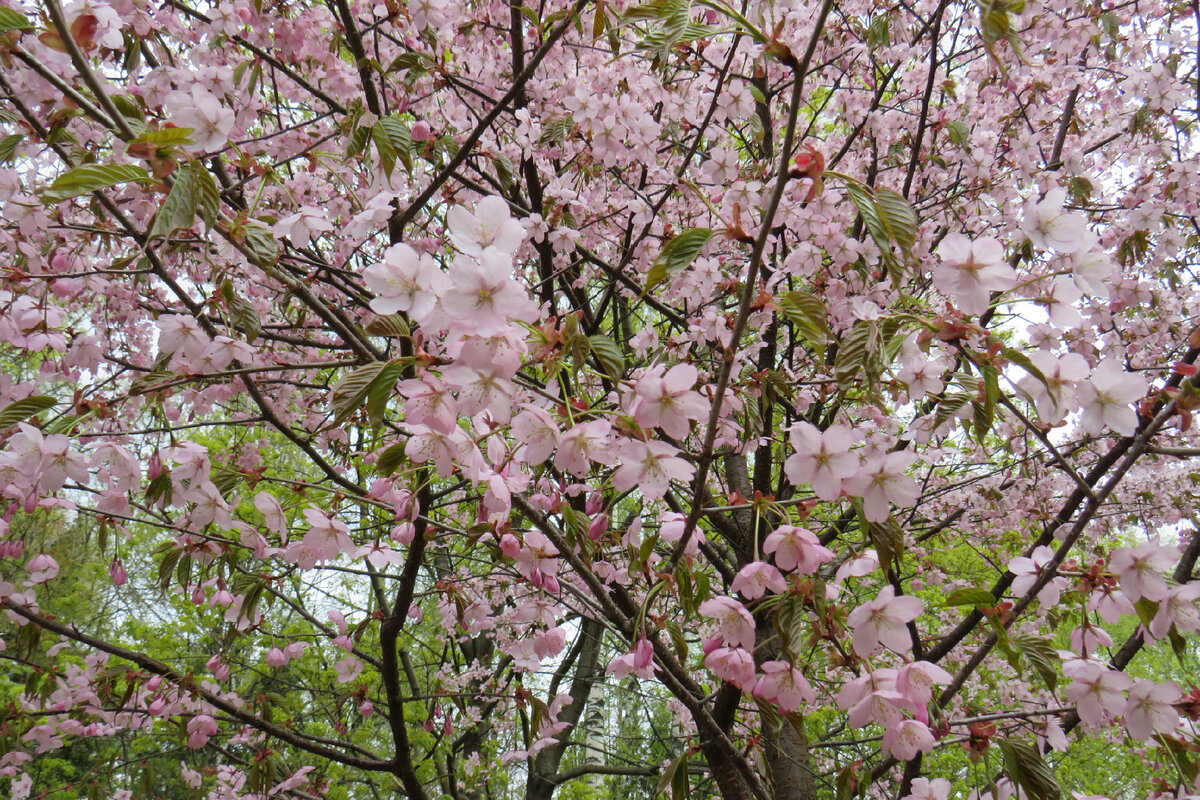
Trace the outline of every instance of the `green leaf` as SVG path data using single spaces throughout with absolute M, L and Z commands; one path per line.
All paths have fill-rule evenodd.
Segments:
M 377 129 L 382 131 L 392 149 L 395 157 L 399 159 L 407 171 L 411 174 L 413 163 L 414 145 L 409 126 L 394 115 L 379 120 L 376 126 Z
M 1015 634 L 1010 637 L 1011 643 L 1029 663 L 1052 693 L 1056 690 L 1059 675 L 1058 666 L 1062 661 L 1057 649 L 1050 640 L 1027 634 Z
M 399 338 L 411 335 L 411 331 L 403 317 L 398 314 L 392 314 L 374 317 L 365 327 L 365 331 L 370 335 L 388 338 Z
M 242 227 L 245 243 L 252 263 L 261 267 L 271 267 L 279 260 L 279 246 L 270 228 L 263 223 L 256 220 L 248 220 Z
M 371 385 L 390 362 L 384 361 L 376 361 L 356 368 L 346 373 L 333 385 L 330 398 L 330 408 L 335 417 L 332 426 L 337 427 L 358 408 L 366 397 Z
M 879 328 L 871 320 L 863 320 L 856 323 L 840 340 L 834 366 L 834 374 L 840 388 L 845 390 L 854 386 L 860 381 L 865 381 L 868 385 L 873 384 L 879 373 L 876 366 L 882 343 Z
M 588 341 L 592 352 L 610 378 L 617 382 L 623 377 L 625 370 L 624 360 L 620 349 L 612 339 L 604 335 L 597 334 L 589 337 Z
M 158 182 L 144 168 L 134 165 L 84 165 L 70 170 L 57 178 L 51 186 L 41 192 L 42 203 L 49 205 L 119 184 L 130 182 L 153 183 Z
M 789 291 L 780 297 L 779 303 L 788 319 L 798 330 L 803 337 L 819 352 L 823 352 L 827 345 L 830 334 L 828 323 L 828 312 L 824 302 L 808 291 Z
M 964 122 L 957 120 L 953 120 L 946 123 L 945 128 L 951 142 L 960 148 L 967 149 L 970 141 L 970 129 Z
M 396 383 L 410 364 L 412 359 L 395 359 L 388 362 L 368 388 L 366 401 L 369 422 L 374 426 L 381 424 L 389 401 Z
M 0 31 L 17 30 L 33 30 L 34 26 L 25 16 L 12 9 L 4 7 L 0 7 Z
M 220 211 L 220 197 L 214 179 L 200 163 L 194 161 L 184 170 L 177 172 L 173 185 L 147 234 L 151 238 L 169 238 L 175 231 L 192 229 L 198 213 L 211 228 L 215 226 Z
M 1049 766 L 1042 757 L 1035 743 L 1025 740 L 1003 739 L 997 742 L 1004 756 L 1004 770 L 1017 788 L 1022 789 L 1030 800 L 1061 800 L 1061 790 Z
M 997 601 L 993 595 L 987 590 L 979 588 L 968 587 L 955 590 L 944 601 L 943 606 L 951 607 L 971 605 L 979 607 L 994 607 Z
M 231 281 L 227 279 L 221 284 L 220 295 L 229 313 L 230 318 L 234 325 L 241 329 L 248 343 L 253 343 L 261 332 L 262 327 L 260 318 L 253 304 L 244 297 L 236 292 Z
M 884 255 L 885 260 L 894 259 L 889 231 L 882 213 L 869 188 L 856 182 L 848 181 L 846 185 L 846 189 L 852 201 L 861 217 L 868 231 Z
M 390 446 L 381 453 L 375 465 L 375 472 L 383 476 L 389 476 L 393 474 L 403 462 L 405 458 L 405 443 L 401 442 Z
M 0 412 L 0 432 L 12 427 L 34 415 L 57 405 L 58 401 L 51 397 L 45 396 L 32 396 L 11 403 Z
M 130 146 L 144 144 L 159 148 L 165 148 L 193 144 L 192 134 L 194 129 L 173 127 L 156 130 L 148 130 L 129 142 Z
M 903 530 L 893 517 L 889 516 L 884 523 L 868 522 L 869 537 L 878 554 L 881 566 L 886 574 L 892 565 L 904 553 L 904 539 Z
M 910 255 L 917 239 L 918 229 L 918 220 L 915 210 L 901 194 L 886 188 L 878 188 L 875 193 L 876 204 L 892 241 L 896 243 L 906 255 Z
M 17 148 L 25 137 L 20 134 L 11 134 L 0 139 L 0 163 L 7 162 L 13 159 Z
M 371 138 L 375 145 L 379 155 L 381 164 L 386 175 L 390 177 L 394 169 L 397 154 L 395 148 L 385 130 L 379 122 L 371 130 Z
M 672 800 L 686 800 L 689 794 L 687 771 L 687 761 L 690 750 L 686 749 L 669 763 L 660 776 L 654 792 L 654 796 L 665 794 L 670 790 Z
M 693 228 L 684 231 L 666 243 L 647 275 L 646 290 L 678 274 L 688 267 L 700 253 L 713 235 L 712 230 L 707 228 Z

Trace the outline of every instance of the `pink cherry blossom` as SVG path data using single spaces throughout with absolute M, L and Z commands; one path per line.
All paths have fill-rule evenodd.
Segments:
M 606 673 L 620 679 L 631 675 L 642 678 L 652 678 L 658 667 L 653 661 L 653 648 L 647 638 L 640 638 L 635 644 L 631 651 L 613 660 L 606 669 Z
M 775 529 L 763 542 L 763 553 L 773 554 L 776 565 L 784 571 L 795 571 L 799 574 L 806 575 L 815 572 L 821 564 L 832 561 L 835 556 L 832 552 L 820 544 L 817 536 L 807 529 L 786 525 Z
M 708 404 L 701 395 L 691 390 L 698 378 L 698 370 L 689 364 L 678 364 L 668 370 L 658 367 L 646 372 L 635 384 L 636 401 L 634 414 L 638 423 L 648 429 L 659 427 L 670 437 L 681 440 L 689 433 L 689 421 L 702 419 L 707 412 Z
M 753 600 L 763 597 L 768 592 L 776 594 L 787 590 L 787 582 L 775 567 L 765 562 L 755 561 L 742 568 L 735 577 L 731 585 L 731 591 L 739 592 L 748 599 Z
M 665 442 L 654 440 L 643 442 L 635 440 L 626 440 L 621 444 L 619 460 L 620 464 L 612 479 L 613 487 L 619 491 L 627 491 L 637 486 L 647 499 L 658 499 L 665 494 L 672 480 L 684 483 L 690 481 L 695 472 L 695 466 L 678 456 L 679 450 Z
M 167 99 L 167 105 L 171 110 L 172 119 L 178 127 L 191 129 L 192 144 L 188 149 L 198 153 L 210 152 L 224 147 L 233 129 L 235 122 L 235 115 L 233 111 L 222 106 L 218 98 L 198 84 L 194 84 L 191 89 L 190 93 L 174 92 Z
M 851 430 L 841 425 L 834 425 L 822 432 L 808 422 L 799 422 L 791 430 L 791 442 L 796 452 L 785 461 L 784 468 L 789 480 L 798 485 L 810 483 L 815 494 L 823 500 L 832 501 L 841 493 L 843 482 L 855 474 L 859 467 L 859 458 L 849 451 L 854 441 Z
M 1086 219 L 1079 215 L 1064 211 L 1063 206 L 1067 193 L 1058 187 L 1047 192 L 1044 198 L 1027 210 L 1022 230 L 1039 249 L 1053 249 L 1062 253 L 1074 253 L 1086 246 L 1088 232 Z
M 933 733 L 928 726 L 918 720 L 910 719 L 905 719 L 893 726 L 888 726 L 884 733 L 883 748 L 898 760 L 907 761 L 915 758 L 918 754 L 931 752 L 935 744 L 935 739 Z
M 1164 572 L 1172 567 L 1178 555 L 1178 550 L 1171 546 L 1163 545 L 1156 539 L 1132 548 L 1117 548 L 1109 559 L 1109 569 L 1118 576 L 1123 593 L 1134 603 L 1143 597 L 1156 602 L 1165 598 L 1169 590 Z
M 1099 435 L 1105 427 L 1126 436 L 1133 435 L 1137 426 L 1137 415 L 1130 406 L 1143 398 L 1148 388 L 1146 381 L 1139 375 L 1126 372 L 1115 358 L 1104 359 L 1093 372 L 1090 379 L 1080 384 L 1078 390 L 1079 400 L 1083 407 L 1081 425 L 1086 432 L 1093 435 Z
M 912 781 L 909 794 L 905 796 L 900 800 L 948 800 L 953 785 L 945 778 L 935 778 L 931 780 L 920 776 Z
M 1123 673 L 1108 668 L 1094 661 L 1077 660 L 1064 662 L 1063 674 L 1073 680 L 1064 691 L 1065 698 L 1076 705 L 1080 719 L 1087 725 L 1094 728 L 1104 725 L 1125 705 L 1122 692 L 1133 684 L 1133 680 Z
M 1123 714 L 1126 729 L 1132 738 L 1142 741 L 1148 741 L 1156 734 L 1172 734 L 1179 725 L 1181 719 L 1173 704 L 1179 701 L 1182 692 L 1179 686 L 1173 682 L 1156 683 L 1152 680 L 1142 679 L 1132 686 Z
M 766 661 L 760 667 L 762 674 L 754 685 L 753 694 L 757 697 L 777 705 L 782 713 L 789 714 L 799 709 L 802 705 L 816 703 L 816 695 L 803 673 L 787 661 Z
M 306 248 L 312 240 L 335 229 L 334 224 L 326 218 L 327 212 L 311 206 L 304 206 L 296 213 L 279 220 L 273 227 L 274 235 L 281 237 L 288 237 L 294 247 L 301 248 Z
M 1013 594 L 1017 597 L 1022 597 L 1034 586 L 1044 573 L 1047 567 L 1052 564 L 1055 554 L 1051 548 L 1044 546 L 1037 546 L 1029 557 L 1018 557 L 1011 559 L 1008 563 L 1008 570 L 1016 576 L 1011 586 Z
M 919 617 L 923 610 L 923 603 L 919 598 L 907 596 L 896 597 L 894 588 L 889 585 L 882 588 L 874 600 L 863 604 L 854 609 L 847 618 L 847 623 L 853 630 L 853 644 L 855 652 L 864 657 L 872 655 L 885 647 L 897 652 L 903 652 L 911 648 L 912 641 L 906 624 Z
M 732 597 L 716 597 L 701 603 L 698 610 L 701 615 L 717 620 L 722 640 L 729 646 L 751 650 L 755 647 L 756 627 L 753 617 L 743 605 Z
M 894 451 L 867 461 L 846 483 L 845 491 L 852 496 L 862 497 L 865 516 L 869 522 L 884 522 L 889 518 L 891 504 L 907 506 L 915 502 L 919 495 L 919 487 L 913 479 L 905 474 L 905 470 L 915 462 L 917 456 L 906 451 Z
M 1012 289 L 1016 282 L 1016 272 L 1004 261 L 1004 247 L 998 240 L 984 235 L 972 241 L 960 233 L 949 233 L 938 247 L 939 265 L 933 272 L 933 284 L 942 292 L 953 299 L 957 306 L 968 315 L 982 314 L 990 305 L 990 292 Z
M 53 557 L 45 553 L 40 553 L 29 561 L 26 567 L 29 573 L 29 583 L 38 584 L 44 583 L 56 577 L 59 571 L 59 565 Z
M 383 261 L 370 265 L 363 273 L 364 283 L 378 296 L 371 301 L 371 309 L 379 314 L 392 314 L 403 311 L 418 322 L 425 320 L 433 310 L 439 298 L 450 286 L 450 278 L 439 269 L 428 255 L 418 253 L 406 244 L 395 244 L 385 252 Z
M 218 733 L 218 726 L 214 718 L 206 714 L 198 714 L 187 723 L 186 730 L 189 736 L 187 745 L 191 749 L 201 749 L 206 745 L 210 737 Z
M 483 255 L 489 247 L 510 256 L 516 252 L 525 238 L 525 232 L 520 223 L 512 218 L 507 203 L 499 196 L 489 196 L 477 201 L 473 213 L 462 206 L 454 206 L 447 213 L 447 223 L 452 241 L 461 252 L 474 256 Z
M 751 690 L 755 682 L 755 668 L 752 653 L 742 648 L 719 647 L 709 652 L 704 662 L 706 668 L 716 676 L 746 691 Z
M 334 669 L 337 674 L 337 683 L 341 684 L 348 683 L 356 679 L 365 670 L 365 665 L 359 659 L 349 656 L 334 664 Z

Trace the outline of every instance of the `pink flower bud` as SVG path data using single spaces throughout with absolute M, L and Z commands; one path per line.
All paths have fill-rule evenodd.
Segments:
M 405 521 L 394 527 L 391 533 L 391 539 L 401 545 L 407 545 L 411 544 L 415 537 L 415 527 L 411 522 Z
M 607 514 L 603 514 L 594 518 L 589 526 L 588 533 L 588 537 L 593 541 L 599 541 L 609 529 L 610 518 Z
M 374 705 L 369 701 L 364 701 L 359 707 L 360 714 L 365 718 L 371 717 L 374 713 Z
M 520 551 L 521 547 L 519 540 L 511 534 L 504 534 L 501 538 L 499 544 L 500 550 L 506 555 L 511 558 L 515 558 Z
M 603 495 L 599 492 L 593 492 L 588 497 L 585 506 L 585 513 L 591 516 L 597 514 L 603 507 Z
M 284 654 L 287 656 L 288 660 L 300 658 L 310 644 L 300 641 L 302 642 L 294 642 L 288 645 L 284 650 Z
M 219 654 L 213 656 L 206 662 L 206 666 L 213 674 L 217 680 L 222 681 L 227 679 L 230 675 L 230 668 L 223 660 Z
M 413 141 L 426 141 L 432 136 L 432 129 L 428 122 L 420 120 L 413 124 L 410 133 Z
M 148 713 L 153 716 L 161 716 L 164 712 L 166 708 L 166 700 L 161 697 L 156 697 L 150 704 L 148 708 Z
M 42 553 L 30 560 L 27 566 L 29 573 L 29 580 L 31 584 L 37 584 L 44 583 L 54 578 L 59 573 L 59 566 L 55 559 L 48 554 Z
M 418 605 L 412 604 L 409 608 L 407 614 L 408 618 L 420 621 L 423 617 L 423 613 Z
M 109 574 L 115 586 L 123 586 L 127 581 L 127 572 L 120 559 L 114 559 L 110 566 Z
M 147 681 L 146 686 L 147 689 L 152 692 L 156 692 L 161 686 L 163 682 L 163 678 L 160 676 L 153 676 Z
M 192 592 L 191 599 L 194 605 L 202 605 L 205 601 L 205 595 L 203 587 L 201 585 L 197 585 Z
M 276 647 L 272 647 L 269 651 L 266 657 L 266 663 L 269 667 L 276 668 L 285 666 L 288 662 L 288 658 L 282 650 Z

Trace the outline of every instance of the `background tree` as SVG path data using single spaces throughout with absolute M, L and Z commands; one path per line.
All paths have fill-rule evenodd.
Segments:
M 6 710 L 0 768 L 12 795 L 344 798 L 584 797 L 665 791 L 676 797 L 1024 796 L 1044 800 L 1100 784 L 1114 797 L 1197 793 L 1190 638 L 1200 626 L 1195 499 L 1197 168 L 1194 136 L 1200 99 L 1195 9 L 1166 3 L 726 2 L 217 2 L 48 2 L 0 5 L 3 243 L 0 332 L 12 376 L 0 381 L 0 472 Z M 102 620 L 82 604 L 83 592 L 122 611 Z

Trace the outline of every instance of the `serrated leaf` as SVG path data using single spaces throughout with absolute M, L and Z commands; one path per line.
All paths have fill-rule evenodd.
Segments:
M 17 11 L 6 7 L 0 7 L 0 31 L 19 30 L 33 30 L 34 26 L 26 17 Z
M 390 116 L 382 119 L 377 123 L 377 128 L 383 130 L 395 156 L 404 166 L 411 175 L 415 147 L 409 126 L 395 116 Z
M 891 565 L 904 553 L 904 539 L 903 530 L 893 517 L 889 516 L 884 523 L 868 522 L 869 537 L 878 554 L 881 565 L 885 573 L 889 570 Z
M 192 137 L 193 129 L 187 128 L 172 127 L 155 130 L 148 130 L 129 142 L 129 146 L 143 144 L 158 148 L 163 148 L 188 145 L 194 143 Z
M 395 148 L 385 130 L 379 122 L 371 130 L 371 138 L 375 145 L 380 159 L 380 163 L 389 179 L 394 169 L 397 154 Z
M 682 753 L 670 762 L 663 770 L 660 776 L 654 792 L 655 797 L 661 794 L 666 794 L 670 789 L 672 800 L 684 800 L 687 796 L 687 761 L 689 752 L 686 748 Z M 683 791 L 682 795 L 677 793 L 678 773 L 683 774 L 682 785 Z
M 1017 788 L 1022 789 L 1030 800 L 1061 800 L 1061 790 L 1049 766 L 1042 757 L 1036 745 L 1028 740 L 1002 739 L 997 742 L 1004 756 L 1004 770 Z
M 32 396 L 11 403 L 0 412 L 0 432 L 12 427 L 34 415 L 57 405 L 58 401 L 51 397 L 45 396 Z
M 1057 687 L 1059 673 L 1058 666 L 1062 661 L 1057 649 L 1051 641 L 1040 637 L 1026 634 L 1015 634 L 1010 637 L 1011 643 L 1033 668 L 1050 691 L 1054 692 Z
M 597 334 L 592 336 L 588 339 L 591 350 L 609 377 L 616 381 L 623 377 L 625 370 L 624 360 L 620 349 L 612 339 L 604 335 Z
M 384 361 L 376 361 L 353 369 L 343 375 L 332 387 L 330 398 L 330 408 L 334 415 L 332 426 L 336 427 L 362 404 L 373 382 L 390 362 Z
M 864 378 L 870 383 L 871 375 L 870 365 L 880 348 L 880 337 L 878 328 L 872 321 L 864 320 L 857 323 L 840 339 L 834 367 L 835 377 L 840 388 L 844 390 L 851 387 Z
M 910 255 L 917 238 L 918 220 L 915 210 L 901 194 L 886 188 L 878 188 L 875 192 L 876 203 L 892 241 L 896 243 L 906 255 Z
M 957 120 L 953 120 L 945 123 L 945 128 L 950 141 L 957 146 L 965 149 L 968 147 L 970 139 L 970 129 L 964 122 Z
M 225 306 L 229 313 L 229 317 L 233 324 L 242 330 L 248 343 L 253 343 L 261 332 L 261 320 L 253 304 L 235 290 L 231 280 L 226 279 L 222 284 L 220 290 L 220 295 Z
M 646 289 L 648 290 L 686 269 L 699 254 L 714 234 L 710 228 L 692 228 L 684 231 L 666 243 L 647 275 Z
M 48 205 L 60 202 L 85 194 L 129 182 L 152 183 L 158 182 L 144 168 L 134 165 L 83 165 L 70 170 L 57 178 L 51 186 L 41 192 L 41 201 Z
M 366 405 L 369 421 L 374 427 L 381 423 L 396 383 L 410 363 L 410 359 L 395 359 L 388 362 L 368 388 L 366 395 Z
M 375 316 L 365 327 L 365 331 L 370 335 L 391 338 L 405 337 L 410 335 L 411 331 L 403 318 L 398 314 Z
M 779 303 L 788 319 L 799 331 L 803 337 L 819 352 L 823 352 L 827 344 L 830 333 L 828 323 L 828 311 L 823 301 L 808 291 L 789 291 L 780 297 Z
M 990 608 L 996 606 L 996 599 L 988 590 L 972 587 L 956 589 L 947 597 L 943 604 L 947 607 L 953 607 L 970 605 Z
M 256 220 L 248 220 L 242 227 L 245 243 L 252 263 L 261 267 L 271 267 L 279 260 L 279 246 L 270 228 Z
M 861 216 L 868 231 L 886 258 L 891 252 L 891 243 L 887 226 L 873 195 L 867 187 L 856 182 L 847 182 L 846 189 L 856 209 Z
M 11 134 L 0 139 L 0 163 L 7 162 L 11 160 L 14 156 L 18 147 L 25 137 L 20 134 Z
M 381 453 L 375 465 L 375 472 L 383 476 L 389 476 L 393 474 L 403 462 L 405 458 L 405 443 L 398 443 L 390 446 Z
M 177 172 L 173 185 L 147 234 L 151 238 L 167 238 L 177 231 L 192 229 L 198 213 L 210 227 L 214 226 L 219 215 L 220 197 L 213 178 L 202 165 L 193 162 L 188 168 Z

